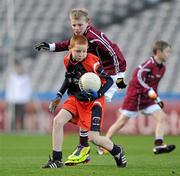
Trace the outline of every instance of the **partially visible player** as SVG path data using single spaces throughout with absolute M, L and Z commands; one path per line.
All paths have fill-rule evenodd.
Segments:
M 96 56 L 100 58 L 102 64 L 105 71 L 109 76 L 110 74 L 115 82 L 110 92 L 106 93 L 106 97 L 107 101 L 111 101 L 111 99 L 117 89 L 117 87 L 121 89 L 126 87 L 126 84 L 124 82 L 125 73 L 126 69 L 126 62 L 122 53 L 120 49 L 117 45 L 117 44 L 111 42 L 106 35 L 98 30 L 93 26 L 90 24 L 90 20 L 89 15 L 87 10 L 82 8 L 78 8 L 76 9 L 72 9 L 70 13 L 70 19 L 72 30 L 74 35 L 83 35 L 88 39 L 89 45 L 88 52 L 95 54 Z M 54 43 L 50 43 L 42 42 L 38 44 L 37 43 L 35 47 L 38 51 L 42 49 L 51 51 L 56 52 L 67 51 L 69 46 L 70 40 Z
M 122 53 L 120 49 L 117 45 L 117 44 L 111 42 L 106 35 L 98 30 L 93 26 L 90 24 L 90 20 L 89 15 L 87 10 L 82 8 L 78 8 L 76 9 L 72 9 L 70 13 L 70 19 L 72 30 L 74 35 L 79 35 L 79 34 L 83 35 L 88 39 L 89 45 L 88 52 L 95 54 L 96 56 L 100 58 L 100 61 L 106 73 L 111 76 L 114 81 L 114 83 L 105 95 L 106 97 L 106 101 L 110 102 L 113 96 L 117 90 L 117 88 L 122 89 L 126 87 L 126 85 L 124 81 L 126 66 L 126 62 Z M 82 157 L 90 151 L 90 148 L 88 142 L 87 131 L 82 129 L 80 131 L 80 145 L 78 145 L 77 149 L 73 152 L 74 153 L 67 158 L 71 159 L 78 159 Z M 34 47 L 38 50 L 44 49 L 56 52 L 59 52 L 68 50 L 68 45 L 69 47 L 70 40 L 59 42 L 50 44 L 45 42 L 41 42 Z
M 129 84 L 122 107 L 120 110 L 120 114 L 118 118 L 115 123 L 111 126 L 106 135 L 106 137 L 110 138 L 119 130 L 125 125 L 130 118 L 135 118 L 138 114 L 140 112 L 153 117 L 157 120 L 157 125 L 156 125 L 154 145 L 153 152 L 156 154 L 165 153 L 169 153 L 175 149 L 175 145 L 168 145 L 164 143 L 164 128 L 165 128 L 164 124 L 166 116 L 165 112 L 163 110 L 163 103 L 158 95 L 158 85 L 165 72 L 165 67 L 164 63 L 167 61 L 170 56 L 171 50 L 171 45 L 164 41 L 158 41 L 154 44 L 153 51 L 153 55 L 144 63 L 135 69 L 132 75 L 132 78 Z M 101 154 L 104 150 L 100 148 L 98 153 Z
M 99 58 L 92 54 L 87 54 L 88 45 L 88 41 L 83 35 L 77 35 L 73 36 L 70 42 L 70 51 L 64 59 L 64 63 L 66 68 L 66 73 L 64 82 L 61 88 L 58 92 L 58 97 L 62 97 L 66 90 L 68 91 L 68 97 L 59 113 L 55 117 L 53 121 L 52 140 L 52 144 L 53 148 L 52 157 L 42 168 L 59 168 L 63 166 L 62 157 L 63 131 L 64 125 L 70 121 L 82 128 L 88 130 L 88 135 L 94 144 L 101 146 L 107 149 L 111 154 L 114 158 L 118 167 L 125 167 L 127 163 L 124 152 L 122 147 L 116 145 L 108 138 L 104 136 L 100 136 L 99 132 L 101 128 L 104 116 L 104 103 L 105 105 L 104 93 L 110 88 L 113 83 L 113 81 L 111 77 L 105 74 L 99 62 Z M 92 92 L 92 94 L 87 94 L 81 91 L 79 87 L 79 80 L 82 75 L 87 72 L 93 72 L 99 75 L 101 79 L 102 85 L 98 92 Z M 50 111 L 53 112 L 60 101 L 58 98 L 59 101 L 55 103 L 50 104 Z M 85 156 L 84 160 L 79 161 L 78 163 L 86 162 L 87 158 Z

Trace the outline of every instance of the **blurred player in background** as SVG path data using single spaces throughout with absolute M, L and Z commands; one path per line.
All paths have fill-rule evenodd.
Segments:
M 11 72 L 9 76 L 7 79 L 5 90 L 5 99 L 8 103 L 8 118 L 11 128 L 11 130 L 18 130 L 16 131 L 24 130 L 24 126 L 25 110 L 26 105 L 31 99 L 32 88 L 30 78 L 28 74 L 24 72 L 22 64 L 20 60 L 16 59 L 15 60 L 14 65 L 14 69 L 12 73 Z
M 52 144 L 53 148 L 52 157 L 43 167 L 44 168 L 59 168 L 63 166 L 62 159 L 63 130 L 64 125 L 70 121 L 76 124 L 80 127 L 88 131 L 88 135 L 94 144 L 101 146 L 107 149 L 111 154 L 114 158 L 118 167 L 125 167 L 127 162 L 124 153 L 123 148 L 116 145 L 108 138 L 104 136 L 100 136 L 99 132 L 101 128 L 103 120 L 104 114 L 104 106 L 105 102 L 104 93 L 112 86 L 113 82 L 112 78 L 105 73 L 101 65 L 100 66 L 99 58 L 94 55 L 87 52 L 88 46 L 88 42 L 86 38 L 82 35 L 77 35 L 72 37 L 69 48 L 70 52 L 64 57 L 64 62 L 66 69 L 65 79 L 60 90 L 58 92 L 58 96 L 62 97 L 66 90 L 68 91 L 68 97 L 59 113 L 55 117 L 53 121 L 52 140 Z M 93 72 L 99 75 L 103 84 L 98 92 L 91 92 L 91 94 L 87 94 L 86 92 L 82 92 L 79 87 L 79 80 L 82 75 L 87 72 Z M 68 165 L 87 162 L 88 158 L 85 156 L 79 161 L 65 163 Z M 60 99 L 57 99 L 58 103 L 50 103 L 50 112 L 53 112 L 56 108 L 56 106 L 60 103 Z
M 102 32 L 98 31 L 95 27 L 90 24 L 90 20 L 88 12 L 86 9 L 78 8 L 80 9 L 72 9 L 70 13 L 70 19 L 72 30 L 74 35 L 83 35 L 88 39 L 89 45 L 88 52 L 95 54 L 96 56 L 100 58 L 100 61 L 106 73 L 111 76 L 114 81 L 114 83 L 112 86 L 105 95 L 108 102 L 110 102 L 113 96 L 117 90 L 117 88 L 122 89 L 126 87 L 126 85 L 124 81 L 126 66 L 126 62 L 122 53 L 117 45 L 117 44 L 112 43 Z M 78 159 L 89 153 L 90 149 L 88 142 L 87 131 L 82 129 L 80 131 L 80 145 L 78 145 L 77 149 L 68 158 Z M 45 42 L 41 42 L 34 47 L 38 50 L 44 49 L 46 50 L 58 52 L 68 50 L 68 45 L 69 47 L 70 40 L 66 40 L 68 41 L 57 42 L 59 43 L 53 43 L 49 44 Z
M 151 57 L 144 63 L 135 69 L 132 75 L 132 78 L 129 84 L 122 107 L 120 110 L 120 114 L 118 118 L 115 123 L 111 126 L 106 135 L 109 139 L 119 130 L 125 125 L 130 118 L 135 118 L 138 114 L 138 112 L 144 113 L 146 115 L 150 115 L 156 119 L 157 119 L 157 123 L 155 132 L 155 136 L 153 152 L 156 154 L 167 153 L 171 152 L 175 149 L 175 145 L 168 145 L 164 143 L 164 124 L 166 116 L 165 112 L 163 110 L 163 103 L 159 97 L 157 91 L 159 82 L 163 76 L 165 72 L 165 67 L 164 62 L 168 61 L 171 51 L 171 45 L 164 41 L 158 41 L 154 44 L 153 51 L 153 56 Z M 106 151 L 99 147 L 98 153 L 101 154 Z

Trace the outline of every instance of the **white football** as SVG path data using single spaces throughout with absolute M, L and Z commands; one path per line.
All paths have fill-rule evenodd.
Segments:
M 97 92 L 100 89 L 101 85 L 101 81 L 100 77 L 96 74 L 92 72 L 88 72 L 84 74 L 80 77 L 79 84 L 79 86 L 81 91 L 85 91 L 88 92 L 89 90 L 90 89 Z

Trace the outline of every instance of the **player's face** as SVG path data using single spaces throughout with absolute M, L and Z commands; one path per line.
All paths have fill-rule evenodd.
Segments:
M 83 61 L 87 56 L 87 52 L 88 46 L 86 45 L 80 45 L 78 44 L 74 46 L 71 50 L 72 55 L 74 60 L 78 61 L 79 62 Z
M 72 30 L 75 35 L 83 35 L 88 25 L 88 23 L 85 18 L 86 17 L 81 17 L 81 18 L 77 20 L 77 19 L 70 18 L 72 19 L 70 19 L 71 23 Z
M 172 48 L 168 47 L 166 48 L 162 51 L 160 53 L 160 57 L 162 62 L 166 62 L 170 56 L 171 54 L 171 49 Z

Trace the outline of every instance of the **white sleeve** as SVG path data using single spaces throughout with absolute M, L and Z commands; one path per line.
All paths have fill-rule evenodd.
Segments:
M 50 45 L 49 43 L 49 50 L 51 51 L 55 51 L 56 46 L 55 43 L 51 43 Z

